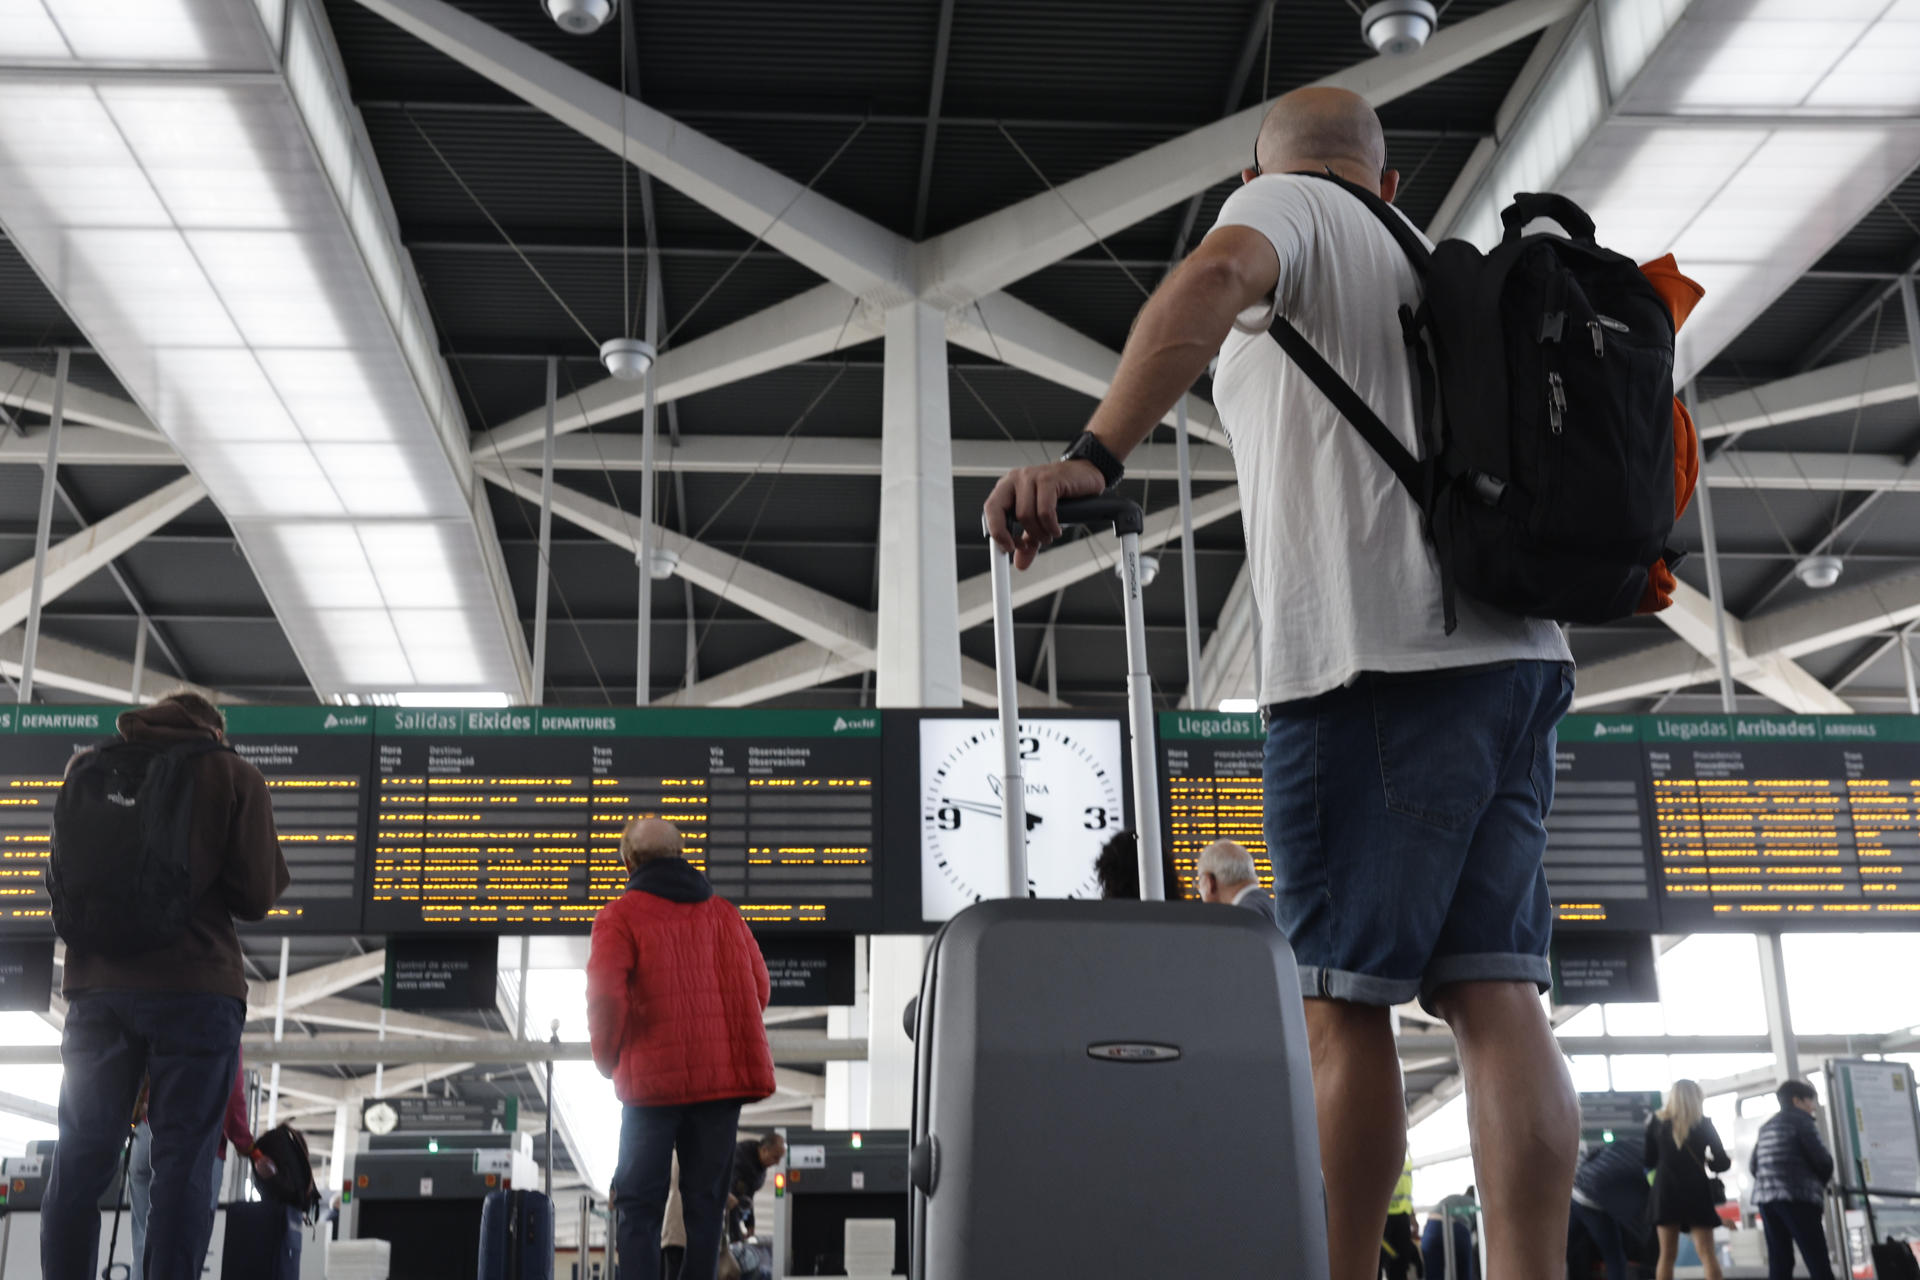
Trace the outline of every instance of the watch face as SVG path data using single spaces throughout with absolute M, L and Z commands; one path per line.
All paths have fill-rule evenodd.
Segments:
M 1120 725 L 1112 719 L 1020 721 L 1027 829 L 1028 894 L 1041 897 L 1094 898 L 1100 894 L 1093 863 L 1105 841 L 1126 826 Z M 960 909 L 983 899 L 1006 896 L 1006 846 L 1002 803 L 1004 758 L 997 719 L 930 719 L 920 721 L 920 821 L 922 845 L 922 914 L 929 924 L 947 920 Z

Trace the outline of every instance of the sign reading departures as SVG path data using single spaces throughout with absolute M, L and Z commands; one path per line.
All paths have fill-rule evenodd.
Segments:
M 659 812 L 682 826 L 690 856 L 758 930 L 840 933 L 922 931 L 970 900 L 998 893 L 1000 754 L 995 721 L 963 714 L 685 709 L 429 709 L 237 706 L 228 710 L 232 745 L 265 775 L 293 884 L 267 921 L 243 927 L 274 933 L 579 933 L 625 884 L 617 837 L 630 816 Z M 1546 866 L 1559 929 L 1645 934 L 1726 929 L 1910 927 L 1920 918 L 1920 717 L 1568 716 L 1559 734 Z M 1063 897 L 1093 895 L 1092 856 L 1131 814 L 1121 721 L 1071 712 L 1023 718 L 1033 890 Z M 44 938 L 53 932 L 43 883 L 53 804 L 70 756 L 111 736 L 119 707 L 0 707 L 0 934 Z M 1159 717 L 1163 835 L 1183 881 L 1204 844 L 1223 835 L 1248 845 L 1267 879 L 1260 810 L 1261 736 L 1257 717 L 1175 711 Z

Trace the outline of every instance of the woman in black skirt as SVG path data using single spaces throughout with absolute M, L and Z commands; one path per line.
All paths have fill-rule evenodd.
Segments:
M 1673 1280 L 1681 1233 L 1690 1234 L 1701 1259 L 1706 1280 L 1722 1280 L 1722 1273 L 1714 1247 L 1713 1232 L 1720 1225 L 1713 1176 L 1730 1169 L 1732 1163 L 1712 1122 L 1703 1116 L 1703 1094 L 1695 1080 L 1676 1080 L 1667 1097 L 1666 1106 L 1650 1119 L 1645 1135 L 1644 1164 L 1655 1169 L 1650 1205 L 1659 1240 L 1658 1280 Z

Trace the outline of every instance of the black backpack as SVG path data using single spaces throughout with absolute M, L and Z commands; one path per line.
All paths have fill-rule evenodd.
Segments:
M 1514 614 L 1595 625 L 1634 614 L 1655 561 L 1678 562 L 1665 545 L 1675 520 L 1673 401 L 1674 325 L 1666 304 L 1632 259 L 1596 245 L 1592 220 L 1570 200 L 1555 194 L 1520 194 L 1502 214 L 1504 239 L 1486 255 L 1465 240 L 1449 239 L 1429 250 L 1412 227 L 1375 193 L 1329 174 L 1313 173 L 1358 197 L 1394 235 L 1423 283 L 1424 302 L 1399 312 L 1412 370 L 1421 456 L 1418 460 L 1285 317 L 1273 321 L 1272 337 L 1394 471 L 1420 508 L 1439 566 L 1446 631 L 1455 628 L 1455 589 Z M 1569 235 L 1519 234 L 1537 216 L 1555 219 Z
M 196 760 L 207 753 L 231 749 L 210 738 L 164 747 L 118 739 L 82 754 L 72 765 L 55 801 L 46 883 L 56 932 L 68 945 L 114 957 L 131 956 L 173 944 L 185 933 L 193 909 L 190 850 Z
M 255 1149 L 269 1158 L 274 1166 L 273 1175 L 263 1177 L 256 1165 L 254 1172 L 254 1182 L 263 1199 L 279 1203 L 298 1210 L 310 1221 L 316 1220 L 320 1198 L 313 1174 L 309 1149 L 305 1135 L 290 1123 L 282 1122 L 256 1139 Z

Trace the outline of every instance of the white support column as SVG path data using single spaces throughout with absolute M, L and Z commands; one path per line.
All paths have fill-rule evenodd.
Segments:
M 290 939 L 284 935 L 281 940 L 280 959 L 273 1035 L 276 1045 L 283 1041 L 290 949 Z M 281 1064 L 277 1059 L 272 1065 L 265 1128 L 271 1130 L 277 1123 Z
M 955 707 L 961 705 L 961 678 L 945 316 L 922 303 L 909 303 L 886 312 L 885 335 L 881 495 L 880 499 L 877 705 L 884 707 Z
M 1788 997 L 1782 938 L 1779 934 L 1759 933 L 1756 938 L 1764 1002 L 1777 1082 L 1801 1078 L 1801 1068 Z
M 550 559 L 554 474 L 555 422 L 557 395 L 558 357 L 549 356 L 546 363 L 546 409 L 543 440 L 535 599 L 533 671 L 533 696 L 536 704 L 544 702 L 546 690 L 546 666 L 550 585 Z
M 141 702 L 141 695 L 144 682 L 149 623 L 145 617 L 141 615 L 138 619 L 133 661 L 133 675 L 130 685 L 130 701 L 137 705 Z
M 876 702 L 879 707 L 961 706 L 961 671 L 945 316 L 935 308 L 914 302 L 887 312 L 885 327 L 882 484 L 880 524 Z M 879 1128 L 905 1128 L 910 1123 L 913 1049 L 900 1023 L 905 1004 L 918 990 L 925 939 L 913 936 L 869 938 L 868 1125 Z
M 1699 484 L 1696 489 L 1709 585 L 1710 600 L 1715 626 L 1717 668 L 1723 713 L 1731 715 L 1735 712 L 1736 702 L 1727 630 L 1727 619 L 1717 551 L 1717 537 L 1713 514 L 1711 484 Z M 1690 416 L 1694 400 L 1693 390 L 1690 383 L 1684 391 L 1685 402 Z M 1705 465 L 1704 441 L 1696 439 L 1702 470 Z
M 1916 681 L 1915 661 L 1912 646 L 1912 627 L 1898 633 L 1897 639 L 1900 649 L 1909 713 L 1920 717 L 1920 682 Z
M 656 392 L 657 351 L 660 338 L 662 302 L 659 257 L 650 237 L 646 260 L 645 305 L 645 337 L 656 356 L 645 377 L 642 440 L 642 483 L 639 510 L 638 589 L 636 657 L 636 705 L 645 706 L 650 702 L 651 664 L 651 638 L 654 541 L 655 447 L 658 407 Z
M 1201 657 L 1200 629 L 1197 596 L 1196 565 L 1197 561 L 1192 514 L 1192 479 L 1186 406 L 1183 398 L 1179 406 L 1176 427 L 1176 443 L 1178 474 L 1177 485 L 1182 534 L 1182 565 L 1184 621 L 1189 686 L 1198 679 Z
M 819 1121 L 816 1127 L 839 1129 L 870 1127 L 870 1066 L 868 1061 L 828 1061 L 824 1067 L 824 1092 L 816 1111 Z M 856 938 L 855 970 L 857 983 L 854 1003 L 850 1006 L 833 1006 L 827 1010 L 827 1031 L 830 1039 L 855 1039 L 869 1035 L 869 963 L 872 944 L 879 939 Z
M 17 689 L 19 704 L 31 703 L 32 699 L 53 505 L 57 487 L 57 462 L 71 352 L 62 347 L 57 354 L 56 376 L 36 531 L 32 574 L 22 660 L 22 670 Z

